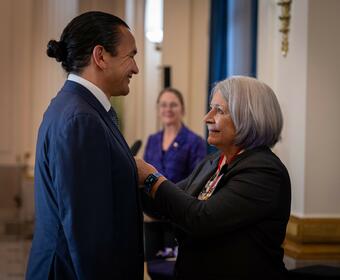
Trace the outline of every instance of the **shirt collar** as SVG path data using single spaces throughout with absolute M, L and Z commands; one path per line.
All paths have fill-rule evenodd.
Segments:
M 68 75 L 68 80 L 75 82 L 82 85 L 92 93 L 102 105 L 105 109 L 107 111 L 109 111 L 111 107 L 111 105 L 110 101 L 102 90 L 91 82 L 75 74 L 72 74 L 72 73 Z

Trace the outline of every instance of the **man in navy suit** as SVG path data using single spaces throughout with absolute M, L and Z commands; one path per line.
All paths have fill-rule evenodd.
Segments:
M 143 279 L 143 241 L 142 214 L 138 189 L 137 172 L 134 159 L 117 125 L 115 112 L 108 99 L 113 96 L 127 95 L 129 91 L 129 82 L 133 75 L 138 73 L 138 68 L 134 58 L 137 52 L 135 41 L 126 23 L 113 15 L 101 12 L 87 12 L 73 19 L 65 28 L 59 41 L 51 40 L 48 44 L 47 54 L 57 60 L 68 74 L 67 81 L 50 104 L 44 115 L 39 131 L 36 152 L 35 175 L 35 200 L 36 216 L 34 237 L 26 275 L 26 279 Z

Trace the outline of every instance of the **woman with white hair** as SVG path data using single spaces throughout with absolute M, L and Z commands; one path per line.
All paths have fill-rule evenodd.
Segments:
M 207 157 L 191 174 L 187 179 L 176 184 L 168 180 L 153 167 L 140 159 L 136 159 L 140 182 L 144 187 L 145 192 L 152 200 L 152 207 L 174 222 L 178 228 L 177 237 L 179 245 L 179 251 L 175 269 L 176 279 L 252 279 L 257 276 L 261 279 L 284 279 L 286 269 L 283 260 L 284 252 L 282 246 L 285 237 L 286 227 L 290 214 L 291 192 L 289 175 L 285 166 L 270 149 L 279 141 L 283 124 L 281 109 L 274 93 L 270 87 L 254 78 L 234 76 L 216 84 L 212 92 L 210 110 L 204 118 L 209 131 L 208 142 L 218 148 L 218 152 Z M 150 203 L 144 198 L 146 208 Z

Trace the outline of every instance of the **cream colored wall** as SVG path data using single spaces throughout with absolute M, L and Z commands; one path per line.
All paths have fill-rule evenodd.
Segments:
M 1 47 L 1 56 L 2 66 L 0 72 L 2 89 L 1 94 L 1 116 L 0 129 L 2 133 L 0 143 L 0 163 L 13 165 L 23 162 L 25 153 L 30 153 L 29 165 L 33 168 L 37 132 L 43 113 L 51 99 L 56 93 L 64 79 L 63 73 L 59 65 L 46 56 L 46 46 L 49 39 L 59 37 L 61 28 L 74 16 L 77 9 L 77 2 L 65 0 L 55 1 L 34 0 L 22 1 L 16 0 L 10 1 L 1 1 L 1 32 L 3 40 Z
M 188 98 L 189 91 L 190 63 L 190 38 L 191 26 L 190 22 L 191 16 L 190 12 L 191 10 L 191 0 L 164 0 L 164 37 L 162 51 L 162 63 L 171 67 L 172 81 L 172 86 L 179 89 L 183 93 L 186 103 Z
M 291 15 L 291 31 L 289 35 L 289 52 L 285 59 L 280 52 L 281 37 L 279 33 L 279 24 L 278 17 L 281 11 L 274 0 L 259 0 L 259 7 L 258 77 L 271 86 L 277 94 L 284 114 L 284 126 L 282 142 L 275 149 L 288 168 L 292 183 L 292 214 L 304 217 L 321 217 L 340 216 L 340 206 L 337 201 L 340 196 L 339 179 L 337 168 L 339 164 L 339 150 L 338 146 L 339 134 L 336 123 L 340 116 L 335 106 L 339 103 L 339 80 L 336 76 L 336 66 L 340 65 L 338 53 L 339 47 L 339 38 L 337 28 L 340 22 L 340 18 L 335 16 L 340 7 L 340 2 L 335 0 L 326 2 L 321 0 L 309 1 L 305 0 L 293 1 Z
M 309 0 L 308 19 L 309 17 L 308 32 L 308 75 L 307 88 L 308 96 L 306 105 L 307 107 L 306 140 L 306 183 L 307 191 L 305 194 L 305 214 L 308 216 L 315 216 L 319 214 L 323 216 L 333 216 L 340 217 L 340 206 L 339 202 L 340 194 L 340 174 L 339 170 L 340 164 L 340 127 L 339 123 L 340 117 L 340 80 L 339 75 L 340 57 L 339 53 L 340 47 L 340 19 L 339 15 L 340 7 L 340 1 L 334 0 L 320 1 L 322 0 Z
M 72 0 L 49 1 L 41 0 L 35 0 L 33 8 L 35 14 L 32 19 L 33 21 L 33 34 L 31 42 L 33 45 L 31 71 L 32 86 L 30 95 L 31 101 L 32 128 L 31 139 L 31 151 L 33 151 L 29 166 L 34 167 L 34 158 L 36 141 L 39 127 L 44 113 L 51 100 L 57 93 L 63 84 L 66 78 L 66 74 L 62 69 L 60 64 L 55 61 L 56 60 L 46 56 L 47 43 L 51 39 L 59 40 L 61 33 L 65 26 L 78 12 L 78 0 Z
M 145 58 L 144 35 L 144 16 L 145 10 L 144 8 L 145 0 L 126 0 L 126 16 L 125 18 L 135 38 L 138 51 L 137 55 L 134 57 L 139 68 L 139 74 L 134 76 L 130 83 L 130 92 L 128 96 L 124 97 L 124 118 L 125 124 L 123 133 L 126 140 L 129 145 L 138 139 L 142 139 L 145 144 L 145 135 L 146 131 L 145 127 L 146 123 L 145 119 L 146 115 L 145 110 L 145 102 L 144 94 L 145 80 L 144 76 L 145 70 Z M 141 150 L 139 155 L 143 154 Z
M 209 45 L 209 36 L 210 38 L 209 29 L 210 7 L 210 1 L 206 0 L 192 0 L 191 22 L 192 30 L 190 46 L 190 67 L 191 65 L 190 74 L 190 86 L 188 98 L 188 123 L 193 130 L 205 138 L 205 126 L 203 122 L 203 117 L 206 113 L 207 104 L 208 80 Z
M 30 98 L 31 82 L 31 59 L 32 45 L 31 41 L 32 33 L 32 25 L 31 21 L 32 13 L 32 1 L 28 0 L 23 2 L 18 0 L 0 1 L 0 8 L 1 13 L 0 22 L 0 31 L 2 39 L 0 46 L 1 63 L 0 74 L 0 83 L 1 87 L 0 96 L 0 165 L 14 165 L 22 163 L 23 159 L 25 153 L 30 152 L 31 133 L 32 129 L 31 122 L 31 112 L 30 108 L 31 102 Z
M 185 117 L 185 121 L 190 128 L 204 137 L 204 126 L 202 120 L 206 110 L 208 65 L 208 53 L 210 1 L 206 0 L 164 0 L 164 30 L 163 55 L 163 64 L 172 66 L 172 86 L 177 88 L 183 93 L 187 109 L 187 113 Z
M 51 99 L 63 83 L 64 77 L 59 65 L 46 56 L 46 46 L 49 39 L 59 37 L 61 28 L 74 16 L 77 5 L 76 1 L 64 0 L 55 1 L 35 0 L 20 1 L 16 0 L 0 1 L 0 29 L 3 40 L 0 46 L 1 61 L 0 78 L 1 91 L 0 96 L 0 129 L 1 133 L 0 142 L 0 220 L 7 220 L 18 218 L 17 213 L 18 207 L 14 202 L 14 198 L 19 195 L 23 202 L 23 206 L 30 205 L 27 201 L 28 197 L 32 199 L 33 188 L 21 188 L 25 170 L 24 165 L 29 164 L 28 172 L 33 173 L 35 147 L 37 132 L 44 112 Z M 26 163 L 25 156 L 28 152 L 31 156 Z M 32 204 L 29 208 L 33 211 Z
M 146 38 L 144 42 L 145 51 L 144 68 L 144 92 L 142 105 L 144 110 L 144 129 L 142 138 L 145 145 L 149 135 L 156 132 L 160 128 L 159 125 L 157 109 L 156 102 L 159 91 L 162 89 L 162 71 L 161 67 L 162 67 L 161 61 L 162 57 L 162 53 L 156 50 L 155 45 L 148 40 Z
M 288 55 L 285 59 L 281 54 L 281 36 L 278 31 L 280 27 L 278 18 L 280 10 L 275 1 L 269 0 L 263 0 L 259 2 L 259 10 L 258 70 L 258 78 L 269 84 L 273 88 L 277 95 L 284 115 L 284 128 L 282 136 L 282 142 L 275 147 L 275 150 L 286 165 L 290 173 L 292 184 L 292 212 L 299 215 L 303 215 L 304 209 L 305 173 L 305 141 L 306 107 L 305 103 L 306 97 L 306 58 L 307 40 L 306 36 L 307 32 L 307 13 L 308 9 L 306 0 L 294 1 L 292 9 L 291 31 L 289 35 L 289 50 Z
M 82 13 L 88 11 L 103 11 L 114 14 L 120 17 L 124 17 L 125 13 L 125 2 L 127 1 L 121 0 L 110 1 L 104 0 L 77 0 L 79 7 L 79 13 Z

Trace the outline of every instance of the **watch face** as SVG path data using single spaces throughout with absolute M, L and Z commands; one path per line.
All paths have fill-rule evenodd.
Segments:
M 154 174 L 151 174 L 146 178 L 145 182 L 146 184 L 150 184 L 152 185 L 157 181 L 158 177 Z
M 161 174 L 156 172 L 157 173 L 155 173 L 148 175 L 144 182 L 146 192 L 149 193 L 151 190 L 153 186 L 157 181 L 160 176 L 162 176 Z
M 157 177 L 153 174 L 151 174 L 149 178 L 149 182 L 148 183 L 152 185 L 155 183 L 158 177 Z

